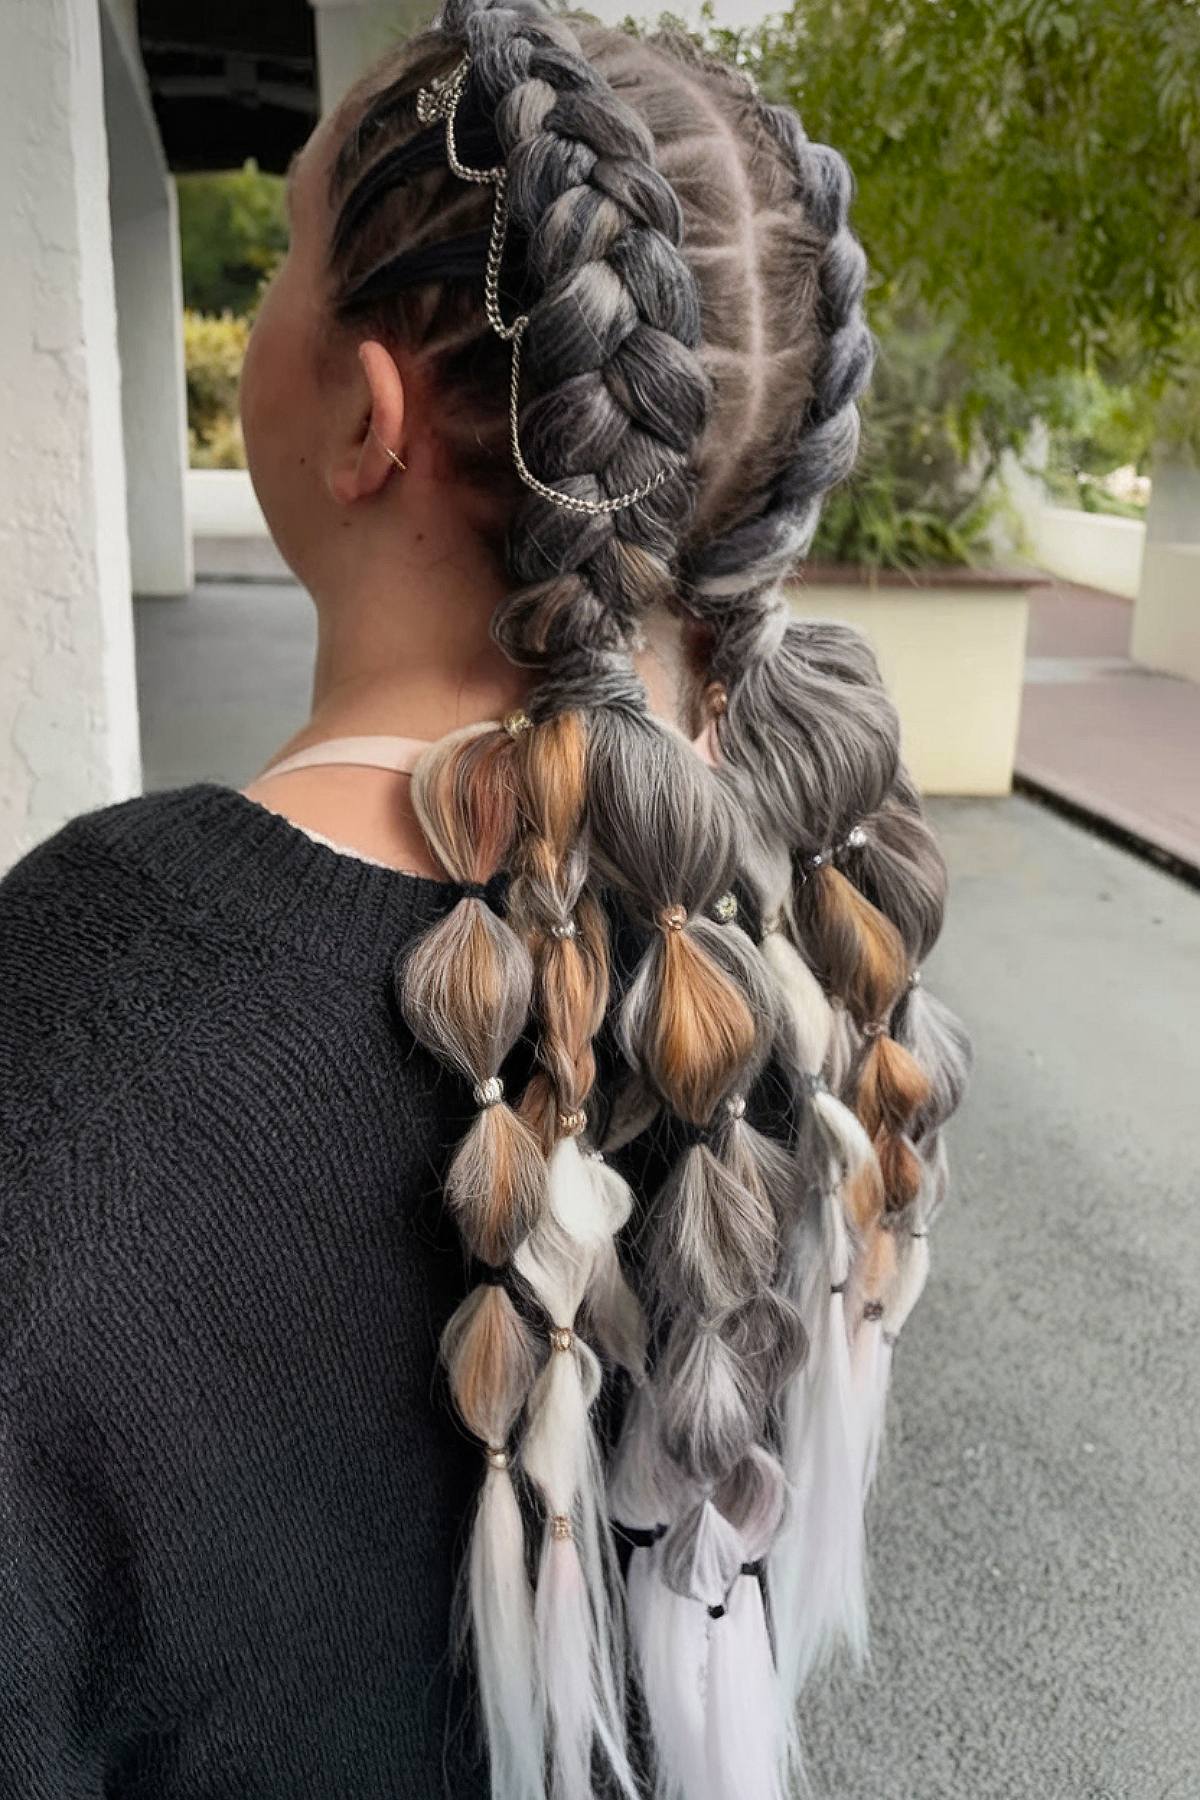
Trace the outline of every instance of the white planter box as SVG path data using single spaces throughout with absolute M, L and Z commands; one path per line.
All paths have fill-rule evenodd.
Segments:
M 900 711 L 904 761 L 925 794 L 1004 795 L 1011 790 L 1024 672 L 1029 590 L 1038 585 L 1036 577 L 1013 577 L 948 570 L 928 577 L 929 585 L 915 585 L 906 578 L 883 573 L 873 586 L 857 571 L 814 571 L 790 590 L 794 611 L 804 616 L 839 620 L 861 629 L 874 647 L 884 679 Z

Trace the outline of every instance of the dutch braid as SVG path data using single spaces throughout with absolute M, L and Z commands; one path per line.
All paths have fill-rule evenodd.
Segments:
M 447 1326 L 442 1345 L 456 1406 L 487 1458 L 466 1572 L 477 1670 L 496 1800 L 584 1800 L 598 1755 L 610 1786 L 633 1796 L 639 1779 L 625 1742 L 621 1621 L 605 1512 L 640 1535 L 629 1598 L 662 1795 L 674 1800 L 778 1800 L 794 1754 L 790 1701 L 803 1674 L 837 1632 L 862 1641 L 861 1519 L 852 1501 L 874 1473 L 883 1355 L 924 1279 L 925 1228 L 945 1181 L 941 1126 L 962 1089 L 962 1035 L 911 980 L 941 921 L 942 874 L 899 761 L 897 721 L 863 640 L 840 626 L 789 622 L 778 584 L 809 546 L 824 490 L 850 470 L 874 344 L 860 314 L 865 260 L 845 221 L 851 182 L 842 160 L 678 39 L 644 43 L 547 13 L 537 0 L 451 0 L 434 29 L 406 47 L 373 91 L 356 95 L 334 178 L 337 313 L 354 330 L 372 323 L 422 360 L 447 404 L 441 430 L 462 471 L 513 494 L 506 558 L 514 587 L 496 611 L 495 637 L 533 680 L 521 717 L 455 734 L 429 751 L 413 783 L 418 816 L 438 860 L 467 893 L 406 959 L 401 993 L 417 1036 L 469 1080 L 481 1112 L 451 1162 L 447 1190 L 471 1252 L 488 1271 Z M 633 1200 L 622 1179 L 592 1151 L 593 1040 L 607 1008 L 609 973 L 599 882 L 621 894 L 644 948 L 616 1015 L 641 1117 L 665 1106 L 685 1144 L 650 1212 L 644 1278 L 661 1353 L 649 1371 L 647 1325 L 616 1252 Z M 677 605 L 703 629 L 709 677 L 725 695 L 715 775 L 679 733 L 652 717 L 631 657 L 648 614 Z M 707 268 L 733 246 L 755 309 L 799 295 L 805 318 L 776 331 L 774 380 L 752 346 L 746 383 L 728 377 L 746 315 Z M 591 1415 L 601 1376 L 579 1320 L 635 1384 L 606 1492 Z M 787 1071 L 792 1122 L 786 1145 L 754 1126 L 753 1088 L 770 1056 Z M 733 151 L 729 179 L 694 180 L 688 147 L 717 120 Z M 529 1020 L 538 1065 L 513 1108 L 504 1099 L 501 1065 Z M 847 1540 L 823 1595 L 804 1586 L 830 1515 L 847 1517 Z M 514 1460 L 541 1502 L 541 1548 L 531 1589 Z M 744 874 L 762 917 L 758 945 L 731 916 L 727 897 Z M 817 1528 L 799 1565 L 785 1548 L 790 1517 Z M 775 1602 L 777 1679 L 758 1572 L 765 1557 Z M 774 235 L 760 257 L 746 222 L 759 203 Z M 495 174 L 511 229 L 508 257 L 497 253 Z M 509 876 L 504 916 L 490 905 L 499 869 Z M 729 243 L 707 228 L 728 207 Z M 807 1323 L 815 1354 L 800 1372 Z

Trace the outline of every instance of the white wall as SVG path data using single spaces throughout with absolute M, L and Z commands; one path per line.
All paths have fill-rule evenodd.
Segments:
M 668 6 L 664 0 L 591 0 L 580 9 L 593 14 L 606 24 L 620 25 L 627 16 L 641 22 L 654 22 L 664 11 L 669 11 L 692 28 L 699 28 L 703 22 L 701 16 L 703 0 L 675 0 Z M 778 17 L 789 10 L 788 4 L 768 4 L 763 0 L 713 0 L 713 24 L 724 29 L 750 28 L 760 24 L 770 17 Z
M 316 14 L 317 55 L 322 112 L 330 111 L 365 67 L 391 43 L 427 25 L 438 10 L 437 0 L 309 0 Z M 703 0 L 676 0 L 668 7 L 656 0 L 591 0 L 581 9 L 608 24 L 619 25 L 627 17 L 650 22 L 667 9 L 693 27 L 700 27 Z M 788 10 L 786 4 L 767 4 L 762 0 L 713 0 L 715 25 L 730 29 L 755 26 Z
M 3 0 L 0 10 L 0 224 L 7 272 L 0 286 L 0 856 L 0 867 L 79 810 L 139 791 L 140 775 L 114 286 L 111 262 L 100 38 L 96 0 Z
M 315 14 L 318 77 L 322 113 L 331 111 L 364 69 L 391 44 L 428 25 L 438 10 L 437 0 L 309 0 Z
M 1142 587 L 1135 607 L 1131 650 L 1135 660 L 1161 672 L 1181 676 L 1200 684 L 1200 542 L 1151 542 L 1147 545 Z
M 1037 566 L 1058 578 L 1132 599 L 1138 595 L 1147 528 L 1141 520 L 1056 506 L 1033 507 L 1025 516 L 1031 555 Z
M 106 116 L 110 171 L 110 207 L 118 318 L 132 585 L 137 594 L 186 595 L 192 584 L 193 566 L 184 490 L 188 459 L 180 261 L 175 189 L 165 164 L 136 41 L 109 7 L 116 0 L 103 0 L 101 15 Z

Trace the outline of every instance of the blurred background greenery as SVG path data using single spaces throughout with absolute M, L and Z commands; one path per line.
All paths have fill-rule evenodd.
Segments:
M 986 560 L 1004 495 L 995 477 L 1005 458 L 1023 459 L 1036 445 L 1036 468 L 1053 496 L 1072 506 L 1141 516 L 1156 455 L 1200 462 L 1200 5 L 1181 0 L 957 0 L 952 6 L 923 0 L 802 0 L 787 13 L 747 31 L 703 27 L 703 39 L 746 70 L 766 95 L 795 104 L 811 137 L 833 144 L 847 156 L 857 182 L 852 222 L 870 257 L 869 316 L 880 345 L 876 375 L 864 409 L 863 451 L 855 477 L 828 502 L 813 558 L 903 568 Z M 259 294 L 287 244 L 282 181 L 249 165 L 234 172 L 179 177 L 191 449 L 195 465 L 236 468 L 245 458 L 236 421 L 236 373 Z

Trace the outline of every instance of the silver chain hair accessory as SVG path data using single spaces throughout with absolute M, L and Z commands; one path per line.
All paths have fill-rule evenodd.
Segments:
M 466 182 L 493 186 L 494 198 L 484 283 L 485 309 L 490 326 L 501 339 L 511 343 L 511 367 L 509 417 L 510 441 L 514 465 L 521 480 L 536 493 L 564 509 L 589 515 L 614 513 L 644 499 L 667 479 L 672 470 L 666 466 L 638 487 L 620 495 L 594 501 L 570 495 L 541 481 L 527 466 L 519 444 L 520 346 L 530 315 L 520 313 L 510 322 L 505 322 L 500 307 L 499 284 L 509 221 L 507 194 L 507 168 L 502 164 L 486 169 L 470 168 L 459 159 L 454 122 L 470 72 L 470 55 L 465 53 L 460 63 L 445 76 L 437 78 L 417 93 L 416 108 L 419 120 L 427 125 L 444 119 L 447 162 L 453 174 Z

